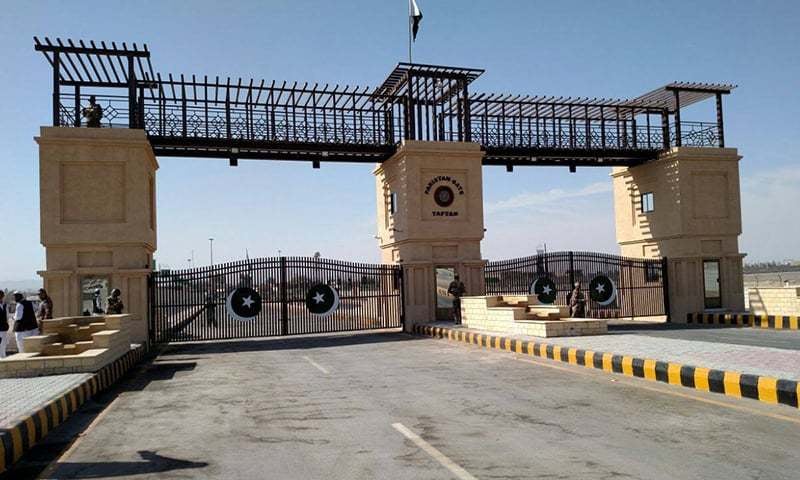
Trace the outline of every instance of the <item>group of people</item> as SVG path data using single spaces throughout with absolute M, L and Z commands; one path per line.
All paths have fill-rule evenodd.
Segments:
M 43 288 L 38 290 L 39 304 L 38 309 L 34 309 L 33 303 L 18 291 L 11 293 L 16 306 L 13 314 L 10 318 L 8 305 L 5 301 L 5 292 L 0 289 L 0 359 L 6 357 L 9 329 L 13 320 L 13 330 L 18 351 L 24 354 L 24 338 L 39 335 L 44 320 L 53 318 L 53 303 L 46 290 Z M 108 300 L 106 314 L 121 314 L 124 307 L 121 297 L 121 290 L 114 288 Z
M 35 310 L 32 302 L 26 299 L 22 293 L 18 291 L 12 293 L 16 306 L 13 317 L 9 319 L 8 307 L 5 301 L 5 292 L 0 289 L 0 358 L 5 358 L 10 324 L 9 320 L 13 320 L 13 329 L 19 353 L 24 353 L 24 338 L 31 336 L 39 335 L 42 321 L 53 318 L 53 303 L 45 289 L 40 289 L 38 293 L 40 301 L 38 310 Z

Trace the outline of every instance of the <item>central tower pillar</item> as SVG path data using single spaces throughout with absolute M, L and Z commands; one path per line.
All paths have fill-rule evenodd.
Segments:
M 437 297 L 436 268 L 453 269 L 465 284 L 468 295 L 482 294 L 484 290 L 484 261 L 481 257 L 480 243 L 484 236 L 482 181 L 482 152 L 478 144 L 465 142 L 435 142 L 406 140 L 394 155 L 375 169 L 377 202 L 377 228 L 383 263 L 401 264 L 404 268 L 404 303 L 407 332 L 417 323 L 427 323 L 436 319 Z

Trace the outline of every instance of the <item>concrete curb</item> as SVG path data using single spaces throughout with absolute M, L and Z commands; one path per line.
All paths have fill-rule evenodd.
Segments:
M 511 338 L 500 335 L 483 334 L 447 327 L 438 327 L 427 325 L 414 325 L 413 332 L 416 334 L 466 343 L 483 347 L 550 359 L 590 368 L 600 369 L 609 373 L 614 373 L 677 385 L 704 391 L 719 393 L 738 398 L 750 398 L 771 404 L 784 404 L 799 409 L 800 386 L 797 381 L 711 369 L 655 360 L 580 349 Z
M 139 346 L 105 367 L 74 388 L 54 399 L 44 406 L 19 419 L 17 423 L 8 428 L 0 429 L 0 474 L 20 459 L 25 452 L 46 436 L 48 432 L 62 423 L 74 412 L 89 399 L 98 393 L 105 390 L 112 385 L 144 357 L 147 349 L 143 346 Z
M 760 315 L 744 314 L 733 314 L 729 313 L 715 314 L 691 313 L 687 315 L 687 323 L 704 324 L 730 325 L 737 326 L 748 326 L 756 328 L 769 329 L 777 329 L 800 330 L 798 323 L 799 316 L 791 316 Z

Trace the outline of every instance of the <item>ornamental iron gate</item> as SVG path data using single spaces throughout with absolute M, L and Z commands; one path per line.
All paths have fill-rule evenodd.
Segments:
M 587 316 L 595 318 L 626 318 L 669 315 L 667 275 L 667 259 L 632 258 L 600 253 L 580 252 L 552 252 L 514 259 L 488 262 L 485 269 L 486 295 L 500 295 L 504 294 L 531 295 L 535 280 L 549 278 L 557 288 L 554 304 L 567 305 L 567 296 L 575 282 L 580 281 L 586 300 Z M 600 292 L 596 292 L 601 283 Z
M 150 340 L 159 343 L 334 332 L 402 327 L 403 321 L 402 269 L 397 265 L 364 264 L 317 258 L 282 257 L 247 260 L 193 269 L 156 271 L 151 274 L 149 286 L 150 304 Z

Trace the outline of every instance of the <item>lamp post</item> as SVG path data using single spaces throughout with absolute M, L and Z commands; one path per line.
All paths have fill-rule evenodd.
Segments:
M 213 260 L 213 244 L 214 238 L 212 237 L 209 238 L 210 246 L 210 265 L 214 266 L 213 265 L 214 263 Z

